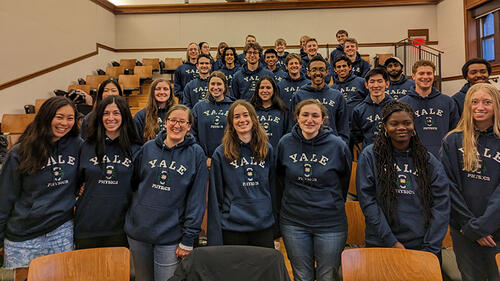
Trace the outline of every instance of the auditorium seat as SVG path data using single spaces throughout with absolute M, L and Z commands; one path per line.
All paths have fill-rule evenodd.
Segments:
M 413 250 L 392 248 L 354 248 L 352 249 L 344 250 L 341 257 L 343 281 L 370 281 L 374 280 L 395 281 L 442 281 L 440 265 L 437 256 L 429 252 Z
M 42 105 L 47 99 L 36 99 L 35 102 L 35 113 L 38 113 L 39 110 Z
M 81 85 L 77 84 L 73 84 L 73 85 L 68 86 L 68 91 L 73 90 L 71 89 L 80 90 L 90 95 L 91 86 L 89 84 Z
M 370 63 L 370 58 L 369 54 L 361 54 L 361 56 L 360 54 L 361 58 L 369 63 Z
M 356 182 L 356 177 L 357 161 L 353 161 L 352 164 L 350 182 L 349 180 L 348 194 L 353 195 L 351 196 L 357 197 Z
M 108 66 L 106 69 L 106 75 L 107 75 L 111 77 L 116 79 L 121 75 L 125 73 L 125 67 L 123 66 Z
M 152 65 L 149 65 L 145 66 L 135 66 L 134 69 L 134 75 L 138 75 L 142 81 L 143 78 L 144 79 L 151 79 L 153 75 L 152 76 L 153 71 L 153 67 Z
M 144 94 L 138 95 L 139 94 L 135 94 L 133 95 L 129 95 L 127 98 L 128 103 L 130 107 L 138 107 L 142 108 L 145 107 L 148 99 L 148 96 Z
M 120 66 L 124 66 L 126 70 L 133 70 L 136 65 L 136 59 L 120 59 Z
M 130 280 L 130 253 L 128 249 L 124 247 L 109 247 L 105 248 L 97 248 L 71 251 L 39 257 L 32 260 L 29 266 L 28 276 L 28 280 L 33 281 L 51 281 L 55 280 L 62 281 L 80 281 L 95 280 L 118 281 L 126 281 Z
M 164 73 L 170 74 L 170 80 L 173 81 L 173 77 L 174 73 L 178 66 L 182 65 L 182 58 L 165 58 L 165 64 Z
M 90 90 L 96 90 L 101 83 L 106 80 L 111 76 L 107 75 L 87 75 L 86 78 L 86 86 L 87 84 L 90 88 Z
M 365 218 L 360 206 L 359 201 L 346 201 L 345 204 L 345 210 L 347 218 L 348 224 L 348 234 L 346 244 L 349 245 L 356 245 L 365 246 Z
M 2 118 L 1 129 L 2 133 L 20 134 L 23 133 L 27 126 L 34 120 L 35 116 L 35 114 L 3 114 Z
M 159 62 L 159 58 L 143 58 L 142 62 L 143 66 L 151 65 L 153 69 L 152 68 L 153 72 L 155 72 L 159 71 L 160 67 Z
M 123 86 L 124 94 L 127 95 L 131 94 L 134 92 L 139 92 L 140 88 L 140 77 L 137 75 L 119 75 L 118 82 L 119 80 L 119 84 Z
M 384 65 L 385 61 L 389 58 L 395 56 L 392 54 L 376 54 L 376 57 L 375 55 L 376 60 L 380 65 Z

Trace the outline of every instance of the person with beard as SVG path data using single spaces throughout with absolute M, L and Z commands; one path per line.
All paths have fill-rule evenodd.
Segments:
M 176 97 L 178 97 L 180 103 L 182 100 L 184 88 L 188 82 L 198 77 L 198 71 L 195 64 L 200 53 L 199 47 L 197 43 L 189 43 L 186 53 L 186 61 L 175 70 L 174 75 L 174 93 Z
M 201 54 L 197 59 L 196 65 L 199 75 L 199 77 L 192 80 L 186 85 L 184 89 L 182 103 L 192 109 L 196 103 L 201 100 L 204 100 L 208 91 L 208 78 L 210 74 L 212 66 L 211 62 L 211 58 L 205 54 Z
M 331 66 L 333 70 L 334 68 L 333 62 L 335 58 L 341 55 L 345 55 L 343 46 L 344 42 L 345 39 L 348 38 L 348 32 L 344 30 L 338 30 L 336 34 L 336 39 L 339 44 L 331 53 L 330 56 L 330 60 L 332 64 Z
M 276 62 L 277 67 L 286 72 L 285 63 L 286 58 L 289 54 L 289 52 L 285 51 L 286 47 L 287 44 L 285 40 L 281 38 L 280 38 L 275 41 L 275 49 L 277 52 L 278 59 L 277 64 Z
M 347 103 L 348 114 L 350 121 L 352 117 L 352 111 L 356 105 L 358 105 L 367 95 L 367 90 L 365 86 L 365 79 L 354 75 L 352 72 L 352 63 L 350 59 L 344 55 L 342 55 L 335 58 L 332 64 L 334 70 L 336 74 L 334 77 L 335 84 L 334 82 L 333 88 L 341 92 L 343 95 Z
M 458 110 L 455 103 L 452 98 L 439 92 L 437 89 L 433 88 L 435 65 L 431 61 L 423 60 L 419 60 L 412 66 L 412 77 L 415 82 L 415 88 L 411 89 L 406 96 L 399 100 L 405 102 L 413 108 L 415 115 L 415 129 L 419 137 L 427 150 L 437 157 L 443 137 L 450 131 L 455 128 L 459 120 Z
M 344 41 L 344 51 L 346 55 L 352 62 L 352 70 L 353 74 L 360 77 L 364 77 L 366 74 L 370 69 L 370 64 L 366 61 L 362 59 L 360 54 L 358 52 L 358 43 L 356 39 L 352 38 L 345 38 Z
M 473 85 L 480 83 L 488 83 L 489 75 L 491 74 L 492 70 L 491 64 L 487 61 L 481 58 L 474 58 L 469 60 L 463 65 L 462 69 L 462 73 L 465 80 L 467 80 L 467 83 L 463 85 L 459 92 L 458 92 L 452 96 L 453 100 L 456 102 L 459 112 L 460 117 L 463 111 L 466 94 L 469 88 Z
M 390 82 L 389 87 L 386 91 L 386 94 L 390 95 L 396 100 L 406 95 L 409 90 L 415 87 L 415 83 L 413 80 L 409 80 L 403 73 L 403 64 L 398 57 L 392 57 L 385 60 L 384 65 L 389 75 Z
M 273 72 L 275 81 L 279 83 L 286 75 L 286 73 L 277 66 L 278 58 L 278 54 L 276 50 L 274 49 L 267 49 L 264 53 L 264 57 L 266 65 L 267 65 L 267 69 Z
M 288 108 L 290 108 L 292 98 L 296 91 L 298 91 L 300 87 L 309 83 L 310 81 L 301 72 L 302 67 L 301 58 L 299 54 L 292 53 L 288 55 L 286 59 L 285 64 L 287 70 L 287 74 L 278 85 L 280 89 L 280 94 L 283 101 Z
M 319 46 L 317 40 L 314 38 L 310 38 L 306 41 L 305 48 L 307 55 L 306 57 L 302 57 L 302 68 L 301 70 L 302 74 L 309 78 L 308 75 L 308 67 L 310 60 L 314 57 L 318 55 L 320 56 L 322 55 L 318 53 Z M 327 64 L 328 75 L 324 77 L 326 85 L 327 84 L 329 84 L 331 80 L 331 75 L 332 71 L 330 65 L 331 64 Z
M 244 52 L 246 60 L 246 63 L 234 74 L 232 84 L 232 90 L 233 94 L 236 99 L 244 99 L 248 101 L 250 100 L 255 90 L 255 86 L 260 78 L 266 75 L 273 77 L 275 75 L 270 71 L 263 67 L 259 60 L 262 53 L 262 47 L 257 43 L 249 43 L 244 47 Z
M 308 73 L 311 78 L 311 85 L 305 85 L 298 90 L 292 98 L 290 112 L 294 113 L 297 105 L 300 102 L 307 99 L 313 99 L 317 100 L 327 108 L 328 112 L 328 123 L 332 130 L 333 134 L 340 136 L 348 145 L 349 141 L 349 117 L 347 113 L 346 102 L 342 94 L 338 91 L 326 85 L 325 78 L 329 73 L 327 66 L 329 65 L 321 55 L 313 57 L 309 63 Z M 291 129 L 296 124 L 296 120 L 290 120 Z M 293 116 L 294 114 L 289 114 Z

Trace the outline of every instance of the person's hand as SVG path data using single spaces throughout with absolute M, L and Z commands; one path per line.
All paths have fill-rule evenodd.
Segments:
M 397 242 L 391 247 L 394 248 L 405 249 L 404 245 L 402 244 L 403 243 Z
M 177 247 L 176 251 L 176 255 L 180 258 L 184 259 L 187 255 L 189 255 L 191 251 L 186 250 L 182 249 L 179 247 Z
M 206 164 L 208 169 L 210 170 L 211 164 L 211 158 L 207 158 Z
M 491 234 L 486 236 L 481 238 L 477 240 L 477 243 L 484 247 L 496 247 L 496 244 Z

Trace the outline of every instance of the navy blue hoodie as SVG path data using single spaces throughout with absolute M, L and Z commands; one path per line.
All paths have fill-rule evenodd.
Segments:
M 135 114 L 134 118 L 134 122 L 135 126 L 138 136 L 142 139 L 144 139 L 144 133 L 146 114 L 146 108 L 143 108 Z M 169 108 L 158 108 L 158 120 L 159 132 L 166 130 L 164 125 L 165 123 L 166 113 Z
M 409 91 L 414 88 L 415 88 L 415 82 L 412 80 L 407 79 L 407 78 L 403 73 L 402 76 L 398 81 L 390 81 L 390 85 L 389 86 L 386 90 L 386 94 L 391 96 L 396 100 L 397 100 L 407 95 L 408 91 Z
M 286 72 L 286 69 L 285 64 L 286 58 L 289 54 L 289 52 L 285 51 L 283 56 L 279 56 L 278 54 L 278 61 L 276 62 L 276 66 L 282 70 Z
M 134 186 L 137 190 L 133 193 L 131 206 L 126 214 L 125 230 L 126 234 L 136 240 L 158 245 L 173 245 L 179 243 L 191 247 L 201 231 L 201 225 L 205 209 L 206 188 L 208 177 L 208 171 L 206 165 L 206 158 L 202 149 L 195 141 L 194 137 L 186 135 L 184 141 L 169 149 L 164 143 L 167 132 L 163 131 L 153 140 L 147 142 L 139 151 L 134 164 Z
M 283 101 L 288 108 L 290 108 L 291 104 L 292 98 L 296 91 L 298 91 L 301 86 L 311 83 L 310 82 L 309 78 L 308 80 L 301 72 L 298 79 L 293 79 L 289 76 L 288 72 L 285 77 L 281 81 L 278 85 L 278 86 L 280 90 L 280 96 Z
M 215 101 L 211 95 L 210 95 L 208 100 L 201 101 L 196 104 L 193 109 L 194 121 L 192 127 L 193 134 L 194 134 L 198 143 L 203 149 L 207 157 L 211 157 L 215 150 L 221 143 L 224 133 L 228 111 L 233 101 L 230 97 L 226 97 L 220 102 Z
M 455 102 L 456 103 L 459 115 L 460 116 L 462 115 L 464 107 L 464 105 L 466 94 L 470 87 L 471 86 L 470 83 L 467 83 L 463 85 L 463 86 L 460 90 L 460 91 L 453 95 L 452 98 Z
M 356 58 L 354 62 L 352 62 L 352 70 L 351 70 L 354 75 L 364 78 L 366 74 L 370 69 L 370 65 L 368 62 L 361 58 L 361 56 L 357 51 L 356 56 Z
M 273 76 L 271 76 L 275 79 L 276 83 L 278 83 L 282 81 L 288 74 L 288 73 L 277 67 L 273 72 Z
M 421 97 L 414 89 L 410 90 L 406 96 L 399 100 L 409 104 L 415 112 L 416 118 L 414 124 L 415 129 L 421 141 L 434 156 L 439 157 L 438 153 L 441 145 L 441 141 L 448 132 L 455 128 L 459 120 L 458 110 L 454 101 L 448 96 L 440 93 L 440 92 L 433 88 L 431 93 L 425 98 Z
M 77 137 L 66 136 L 54 143 L 50 156 L 46 165 L 33 175 L 20 174 L 17 170 L 20 163 L 18 152 L 19 144 L 15 145 L 9 152 L 0 172 L 0 248 L 3 247 L 4 238 L 18 242 L 32 239 L 53 231 L 64 223 L 73 218 L 73 210 L 76 200 L 76 193 L 79 189 L 77 177 L 78 161 L 78 152 L 82 139 Z
M 268 153 L 264 161 L 258 161 L 253 155 L 250 145 L 240 141 L 240 160 L 229 162 L 224 155 L 224 149 L 221 144 L 213 154 L 211 163 L 209 197 L 207 222 L 208 240 L 209 245 L 222 245 L 222 230 L 244 232 L 259 231 L 273 226 L 275 213 L 274 170 L 274 162 L 272 145 L 268 144 Z
M 279 141 L 282 136 L 288 132 L 288 112 L 282 112 L 278 107 L 272 106 L 265 108 L 261 106 L 255 106 L 259 121 L 263 128 L 264 128 L 269 139 L 269 143 L 275 148 L 276 148 Z
M 190 81 L 185 87 L 183 92 L 183 96 L 182 103 L 192 109 L 198 101 L 205 100 L 208 90 L 208 76 L 206 80 L 199 77 Z
M 199 74 L 195 64 L 192 63 L 188 61 L 177 67 L 177 68 L 174 73 L 174 93 L 180 100 L 181 103 L 183 95 L 184 88 L 187 84 L 189 82 L 194 79 L 199 77 Z
M 106 138 L 105 143 L 105 153 L 103 159 L 102 170 L 96 155 L 96 146 L 94 143 L 84 142 L 80 150 L 80 161 L 78 171 L 80 182 L 85 183 L 85 188 L 76 205 L 75 217 L 74 222 L 75 228 L 74 232 L 75 238 L 80 239 L 90 238 L 103 236 L 124 235 L 124 230 L 125 216 L 128 208 L 132 192 L 133 156 L 141 147 L 135 144 L 130 147 L 132 154 L 131 158 L 122 151 L 119 145 L 119 137 L 114 140 Z
M 280 222 L 306 227 L 325 228 L 333 232 L 347 232 L 347 222 L 344 205 L 346 199 L 350 176 L 352 159 L 348 147 L 341 138 L 335 136 L 329 127 L 322 128 L 316 137 L 308 140 L 303 137 L 300 127 L 296 125 L 291 132 L 285 135 L 279 142 L 276 154 L 278 184 L 277 185 L 278 202 L 280 202 Z
M 428 171 L 431 182 L 431 191 L 433 199 L 431 210 L 431 218 L 427 229 L 425 225 L 425 218 L 418 194 L 418 186 L 415 168 L 410 152 L 404 152 L 392 151 L 396 166 L 397 182 L 395 191 L 397 202 L 397 208 L 394 212 L 397 216 L 398 223 L 390 225 L 378 202 L 386 199 L 380 197 L 381 189 L 378 183 L 376 160 L 373 145 L 369 145 L 362 152 L 358 161 L 357 170 L 363 173 L 356 173 L 356 186 L 359 201 L 365 217 L 365 240 L 367 244 L 379 247 L 391 247 L 397 242 L 402 243 L 406 248 L 426 251 L 437 254 L 441 251 L 443 239 L 447 231 L 449 221 L 450 207 L 449 189 L 450 181 L 446 176 L 441 163 L 429 152 Z
M 365 79 L 354 75 L 351 70 L 351 72 L 348 77 L 343 81 L 338 80 L 338 76 L 334 77 L 335 83 L 332 87 L 342 93 L 346 101 L 347 105 L 347 111 L 351 120 L 352 112 L 355 106 L 361 103 L 368 95 L 368 91 L 365 86 Z
M 364 148 L 368 145 L 373 143 L 380 130 L 381 122 L 382 124 L 381 110 L 388 102 L 392 100 L 392 97 L 388 95 L 385 95 L 385 98 L 378 104 L 373 101 L 369 95 L 360 104 L 355 107 L 352 115 L 351 130 L 352 134 L 351 134 L 354 143 L 358 143 L 362 142 L 362 147 Z
M 214 64 L 212 64 L 212 69 L 213 71 L 217 71 L 221 69 L 224 65 L 224 63 L 223 63 L 221 58 L 220 58 L 216 60 Z
M 462 230 L 464 235 L 475 244 L 477 239 L 484 237 L 491 234 L 498 245 L 500 240 L 500 140 L 494 133 L 492 126 L 487 130 L 478 134 L 477 145 L 481 168 L 472 172 L 462 170 L 463 156 L 462 148 L 463 132 L 456 132 L 449 135 L 444 139 L 440 153 L 442 163 L 447 174 L 452 183 L 450 190 L 451 202 L 451 220 L 450 225 L 457 230 Z
M 290 111 L 291 114 L 290 119 L 290 129 L 296 122 L 291 120 L 297 104 L 301 101 L 308 99 L 315 99 L 322 103 L 328 109 L 328 126 L 332 128 L 334 134 L 340 136 L 347 143 L 349 143 L 349 116 L 347 112 L 346 102 L 342 94 L 338 91 L 326 85 L 320 90 L 318 90 L 310 85 L 305 85 L 298 90 L 292 99 L 292 105 Z
M 331 68 L 334 69 L 334 65 L 333 64 L 334 60 L 337 56 L 344 55 L 346 55 L 345 54 L 344 50 L 343 45 L 339 44 L 330 54 Z
M 85 115 L 80 125 L 80 137 L 84 139 L 86 138 L 86 132 L 88 127 L 88 123 L 89 123 L 91 118 L 94 113 L 94 111 L 92 111 Z
M 232 87 L 233 96 L 237 99 L 244 99 L 250 101 L 252 96 L 255 91 L 255 87 L 257 83 L 261 77 L 266 76 L 274 77 L 274 74 L 266 68 L 264 68 L 262 63 L 259 63 L 257 70 L 251 71 L 249 70 L 247 64 L 243 65 L 233 76 Z
M 222 72 L 223 72 L 226 77 L 228 85 L 228 90 L 229 96 L 234 97 L 234 95 L 232 89 L 232 83 L 234 75 L 240 68 L 239 64 L 234 67 L 235 68 L 229 69 L 225 66 L 218 70 Z

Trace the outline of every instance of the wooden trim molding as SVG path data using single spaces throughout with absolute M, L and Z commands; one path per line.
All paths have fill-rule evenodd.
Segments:
M 89 0 L 116 14 L 141 14 L 164 13 L 184 13 L 207 12 L 225 12 L 248 11 L 283 10 L 308 9 L 335 8 L 375 7 L 394 6 L 425 5 L 435 5 L 443 0 L 309 0 L 305 1 L 295 0 L 269 1 L 258 1 L 254 3 L 247 2 L 207 3 L 177 4 L 161 4 L 139 5 L 122 5 L 116 6 L 106 0 Z
M 449 81 L 462 80 L 464 79 L 462 75 L 458 75 L 454 76 L 444 77 L 440 80 L 443 82 Z

